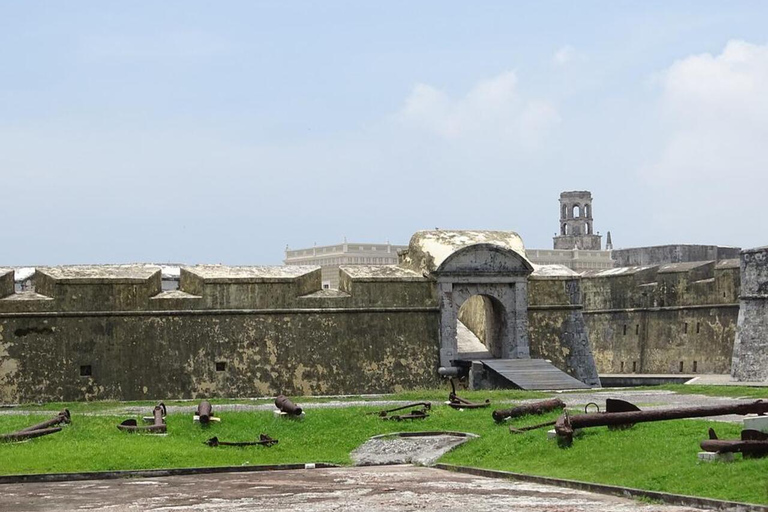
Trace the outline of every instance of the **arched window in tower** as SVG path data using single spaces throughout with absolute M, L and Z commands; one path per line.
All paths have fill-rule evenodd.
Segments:
M 591 235 L 592 233 L 592 224 L 589 222 L 587 222 L 586 229 L 586 234 Z
M 590 218 L 591 208 L 592 207 L 588 204 L 584 206 L 584 216 L 588 218 Z
M 564 203 L 562 206 L 562 210 L 561 217 L 562 219 L 566 219 L 567 217 L 567 207 Z
M 561 235 L 566 235 L 566 225 L 564 222 L 561 227 Z
M 580 209 L 579 205 L 574 205 L 573 207 L 572 214 L 573 218 L 578 218 L 580 215 Z
M 565 226 L 564 224 L 564 234 L 567 235 L 571 235 L 572 233 L 572 231 L 571 226 L 566 224 Z

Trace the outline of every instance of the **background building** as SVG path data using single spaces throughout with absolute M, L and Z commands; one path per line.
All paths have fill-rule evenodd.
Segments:
M 354 242 L 350 243 L 345 240 L 341 243 L 336 245 L 320 246 L 293 250 L 286 246 L 284 265 L 313 265 L 320 266 L 322 270 L 322 287 L 326 289 L 330 288 L 337 289 L 339 285 L 339 265 L 398 265 L 398 250 L 407 249 L 406 245 L 393 245 L 389 243 L 382 244 Z
M 563 265 L 577 272 L 594 270 L 609 269 L 614 267 L 614 262 L 611 256 L 611 243 L 610 232 L 608 233 L 606 250 L 602 250 L 601 243 L 601 236 L 593 231 L 592 193 L 588 191 L 567 191 L 561 193 L 559 201 L 560 235 L 556 235 L 553 240 L 553 249 L 526 249 L 526 255 L 531 262 L 538 265 Z

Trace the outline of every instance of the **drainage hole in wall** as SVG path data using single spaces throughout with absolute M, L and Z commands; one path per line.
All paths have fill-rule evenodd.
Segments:
M 84 377 L 87 376 L 92 376 L 92 366 L 90 365 L 81 365 L 80 368 L 80 376 Z
M 226 362 L 220 361 L 219 361 L 215 363 L 217 373 L 218 372 L 222 372 L 226 370 Z

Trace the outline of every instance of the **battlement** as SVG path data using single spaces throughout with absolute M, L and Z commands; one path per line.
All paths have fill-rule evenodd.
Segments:
M 321 268 L 317 266 L 246 266 L 200 265 L 179 268 L 179 289 L 163 290 L 161 266 L 146 264 L 102 265 L 43 267 L 35 269 L 31 279 L 33 291 L 14 291 L 14 269 L 0 269 L 0 313 L 47 312 L 67 313 L 80 312 L 127 312 L 185 310 L 271 310 L 324 307 L 436 307 L 433 288 L 426 278 L 413 271 L 392 265 L 350 266 L 339 269 L 341 284 L 339 291 L 321 293 Z
M 722 260 L 718 262 L 712 261 L 680 263 L 652 266 L 617 267 L 612 269 L 586 272 L 582 275 L 582 286 L 584 294 L 584 305 L 586 310 L 600 310 L 646 308 L 682 307 L 723 304 L 734 304 L 738 302 L 740 281 L 738 260 Z

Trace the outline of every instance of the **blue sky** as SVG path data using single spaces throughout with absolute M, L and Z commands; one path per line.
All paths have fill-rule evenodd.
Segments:
M 548 248 L 558 225 L 557 195 L 564 190 L 592 190 L 596 231 L 611 231 L 616 247 L 677 243 L 714 243 L 747 247 L 767 244 L 764 197 L 768 182 L 768 7 L 765 2 L 298 2 L 16 2 L 0 0 L 0 170 L 4 235 L 0 248 L 0 266 L 148 261 L 197 263 L 278 264 L 285 248 L 329 244 L 342 239 L 406 243 L 413 231 L 432 227 L 517 230 L 530 248 Z

